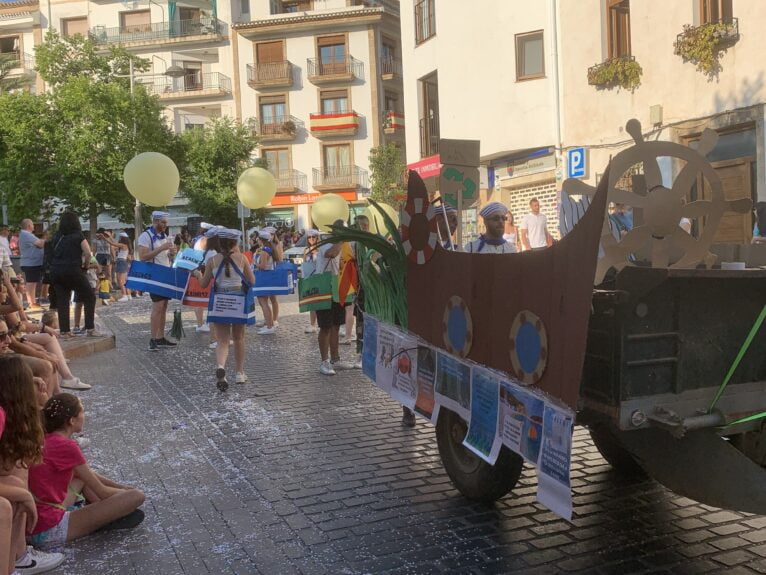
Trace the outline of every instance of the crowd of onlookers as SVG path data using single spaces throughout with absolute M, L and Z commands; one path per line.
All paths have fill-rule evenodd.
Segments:
M 78 397 L 61 389 L 84 391 L 92 387 L 73 374 L 60 344 L 63 338 L 74 337 L 69 316 L 71 295 L 75 294 L 76 329 L 84 312 L 84 336 L 101 336 L 94 322 L 95 302 L 112 300 L 112 273 L 123 290 L 118 301 L 130 298 L 123 285 L 132 248 L 126 233 L 116 237 L 100 229 L 92 244 L 87 242 L 75 214 L 63 213 L 54 234 L 35 234 L 32 220 L 22 220 L 18 233 L 11 234 L 8 226 L 0 228 L 0 575 L 42 573 L 58 566 L 65 558 L 59 551 L 65 543 L 100 529 L 132 528 L 143 520 L 143 492 L 101 476 L 89 466 L 82 452 L 88 441 L 82 436 L 85 408 Z M 20 270 L 14 269 L 12 258 L 19 258 Z

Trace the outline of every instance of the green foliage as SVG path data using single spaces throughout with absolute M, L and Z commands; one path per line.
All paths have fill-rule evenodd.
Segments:
M 370 169 L 370 184 L 371 188 L 370 199 L 390 205 L 398 210 L 406 199 L 406 191 L 404 187 L 404 177 L 406 166 L 400 149 L 393 143 L 388 144 L 374 148 L 370 151 L 369 161 Z
M 44 80 L 55 87 L 60 86 L 70 79 L 85 76 L 97 82 L 115 81 L 115 74 L 124 76 L 129 73 L 130 61 L 133 60 L 134 72 L 143 72 L 150 68 L 150 61 L 131 54 L 121 46 L 111 46 L 106 50 L 79 34 L 69 37 L 60 36 L 55 30 L 50 30 L 46 35 L 44 43 L 35 48 L 37 71 Z M 118 81 L 127 86 L 130 81 L 126 78 Z
M 695 64 L 698 71 L 712 78 L 716 76 L 722 69 L 719 59 L 731 43 L 735 42 L 738 37 L 736 25 L 732 22 L 719 21 L 703 24 L 699 26 L 685 25 L 682 32 L 674 44 L 675 54 L 681 56 L 684 62 L 690 62 Z
M 31 83 L 30 77 L 22 75 L 11 76 L 12 70 L 16 69 L 26 64 L 14 54 L 5 54 L 0 54 L 0 94 L 21 90 L 26 87 Z
M 604 62 L 595 66 L 588 70 L 588 83 L 602 88 L 609 88 L 617 86 L 627 90 L 633 91 L 640 86 L 641 82 L 642 69 L 639 63 L 632 58 L 622 57 L 618 57 Z
M 203 215 L 215 224 L 238 227 L 236 184 L 240 174 L 245 169 L 254 165 L 251 155 L 258 142 L 248 126 L 233 121 L 228 118 L 222 118 L 211 123 L 202 130 L 192 130 L 184 132 L 181 137 L 186 159 L 186 166 L 182 173 L 182 188 L 192 210 Z
M 359 280 L 364 290 L 365 304 L 365 311 L 383 321 L 406 328 L 408 324 L 407 283 L 407 258 L 403 248 L 400 234 L 395 224 L 384 210 L 379 207 L 377 201 L 371 200 L 370 205 L 381 214 L 391 240 L 390 242 L 380 235 L 351 228 L 332 226 L 333 234 L 317 244 L 345 242 L 356 242 L 356 259 L 359 272 Z

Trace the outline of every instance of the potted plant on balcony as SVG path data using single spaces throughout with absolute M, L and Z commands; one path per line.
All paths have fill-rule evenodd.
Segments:
M 281 130 L 285 134 L 292 136 L 296 135 L 297 127 L 293 121 L 289 120 L 282 124 Z
M 642 69 L 639 63 L 632 57 L 617 57 L 598 64 L 588 69 L 588 84 L 603 88 L 610 88 L 616 86 L 622 87 L 627 90 L 633 91 L 640 86 L 641 82 Z
M 736 20 L 721 21 L 705 23 L 699 26 L 685 25 L 681 34 L 679 34 L 674 45 L 675 54 L 681 56 L 684 62 L 691 62 L 695 64 L 697 70 L 711 78 L 715 77 L 722 69 L 720 62 L 721 55 L 726 52 L 728 46 L 734 43 L 739 37 Z

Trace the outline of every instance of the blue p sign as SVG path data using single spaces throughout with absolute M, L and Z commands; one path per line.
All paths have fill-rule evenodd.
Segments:
M 567 162 L 567 178 L 582 178 L 586 176 L 586 155 L 584 147 L 580 147 L 576 148 L 573 148 L 568 151 Z

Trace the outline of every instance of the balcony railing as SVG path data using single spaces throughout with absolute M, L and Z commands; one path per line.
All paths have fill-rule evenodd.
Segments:
M 734 17 L 733 18 L 721 19 L 717 21 L 704 23 L 698 26 L 684 25 L 684 31 L 678 34 L 674 47 L 675 55 L 683 55 L 681 49 L 686 39 L 695 36 L 706 28 L 710 29 L 712 35 L 716 46 L 723 47 L 737 42 L 740 38 L 738 24 L 738 18 Z
M 30 71 L 34 71 L 34 62 L 33 58 L 30 54 L 17 51 L 12 52 L 0 53 L 0 71 L 6 71 L 10 73 L 17 70 Z
M 310 114 L 310 126 L 311 134 L 318 138 L 329 136 L 354 135 L 358 130 L 360 119 L 356 112 L 352 111 L 345 112 L 324 114 Z
M 254 87 L 263 87 L 267 86 L 278 87 L 290 87 L 293 82 L 293 66 L 291 62 L 287 61 L 281 61 L 279 62 L 274 62 L 250 64 L 247 65 L 247 76 L 248 84 Z
M 439 153 L 439 127 L 438 116 L 431 118 L 422 118 L 419 120 L 420 136 L 420 147 L 421 157 L 428 157 Z
M 217 36 L 225 33 L 225 23 L 211 17 L 203 17 L 198 19 L 167 22 L 151 23 L 114 27 L 94 27 L 89 32 L 89 36 L 95 43 L 100 44 L 143 42 L 159 42 L 193 36 Z
M 286 170 L 276 171 L 270 170 L 274 176 L 276 181 L 277 190 L 285 192 L 306 191 L 307 187 L 307 175 L 295 169 L 291 170 Z
M 403 130 L 405 126 L 404 121 L 404 115 L 398 112 L 391 110 L 386 110 L 383 114 L 382 122 L 383 122 L 384 133 L 391 134 Z
M 347 165 L 339 166 L 327 166 L 319 168 L 313 168 L 313 177 L 314 187 L 318 189 L 331 189 L 361 187 L 367 187 L 368 176 L 367 171 L 362 169 L 357 166 Z
M 215 71 L 210 73 L 190 74 L 180 78 L 171 78 L 163 76 L 154 76 L 148 79 L 141 79 L 137 80 L 146 88 L 149 93 L 157 95 L 161 98 L 181 98 L 214 96 L 228 94 L 232 91 L 231 78 Z
M 393 58 L 383 58 L 381 61 L 381 75 L 384 80 L 388 80 L 401 77 L 402 75 L 402 65 L 401 60 Z
M 588 68 L 587 75 L 589 85 L 596 86 L 600 88 L 609 88 L 618 86 L 631 91 L 640 85 L 640 80 L 642 72 L 641 67 L 633 55 L 623 55 L 606 60 Z
M 363 79 L 364 69 L 364 63 L 350 56 L 340 59 L 322 60 L 318 58 L 311 58 L 307 59 L 308 76 L 310 81 L 316 84 L 343 80 L 350 81 L 354 79 Z
M 290 115 L 269 117 L 261 120 L 257 119 L 254 122 L 254 130 L 257 136 L 263 141 L 286 141 L 293 140 L 296 136 L 297 132 L 304 128 L 304 123 L 296 117 Z

